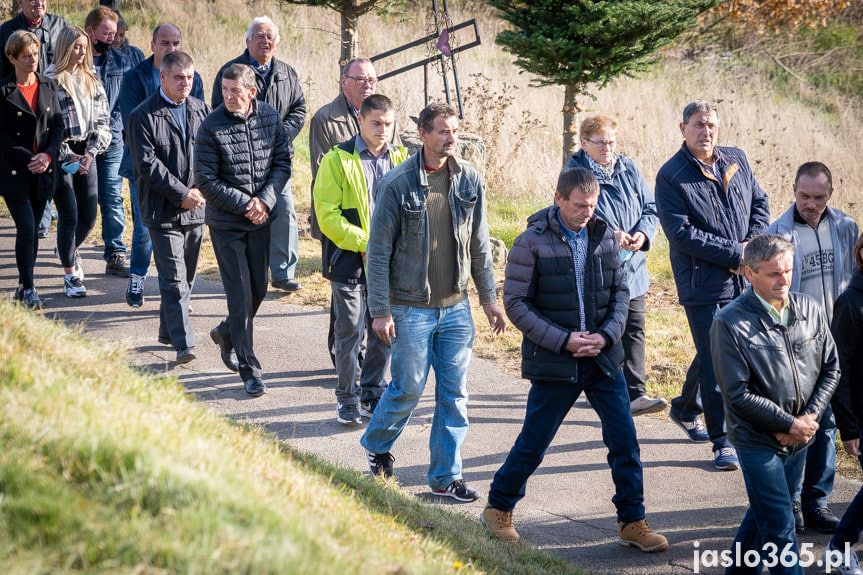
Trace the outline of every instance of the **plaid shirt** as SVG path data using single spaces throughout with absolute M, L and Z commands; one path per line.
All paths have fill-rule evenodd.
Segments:
M 79 126 L 79 117 L 72 96 L 61 86 L 58 91 L 58 98 L 64 121 L 64 142 L 61 148 L 61 159 L 73 153 L 69 147 L 69 142 L 86 142 L 85 153 L 90 152 L 94 157 L 106 150 L 111 141 L 110 118 L 108 111 L 108 100 L 103 87 L 98 82 L 93 98 L 90 124 L 85 127 Z

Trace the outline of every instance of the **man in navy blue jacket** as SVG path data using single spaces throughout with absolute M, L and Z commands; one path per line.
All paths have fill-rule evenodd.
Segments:
M 699 443 L 712 442 L 715 468 L 722 470 L 735 470 L 740 467 L 737 455 L 728 438 L 721 395 L 718 390 L 710 352 L 709 331 L 716 313 L 744 291 L 746 281 L 743 275 L 743 249 L 750 239 L 763 231 L 769 222 L 768 198 L 754 178 L 744 152 L 736 148 L 716 146 L 719 126 L 718 110 L 714 104 L 699 100 L 686 105 L 680 129 L 685 141 L 679 151 L 658 171 L 655 194 L 659 218 L 670 247 L 670 258 L 680 303 L 684 306 L 697 353 L 689 368 L 680 396 L 672 400 L 669 415 L 687 434 L 691 441 Z M 699 417 L 703 412 L 707 430 Z

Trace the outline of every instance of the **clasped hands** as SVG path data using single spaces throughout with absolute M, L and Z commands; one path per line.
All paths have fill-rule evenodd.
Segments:
M 606 339 L 601 333 L 590 333 L 585 331 L 583 332 L 571 332 L 565 349 L 571 353 L 573 357 L 579 358 L 582 357 L 594 357 L 598 355 L 606 344 Z
M 253 197 L 247 205 L 245 216 L 254 223 L 252 224 L 259 225 L 267 221 L 268 215 L 268 207 L 257 197 Z
M 792 423 L 790 430 L 786 433 L 776 432 L 774 436 L 782 446 L 793 446 L 807 443 L 814 435 L 819 428 L 819 424 L 814 414 L 810 413 L 795 417 Z

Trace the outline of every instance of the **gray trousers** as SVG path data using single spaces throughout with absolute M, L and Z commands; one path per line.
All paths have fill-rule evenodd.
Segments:
M 236 353 L 239 364 L 239 372 L 243 382 L 253 377 L 261 378 L 262 373 L 261 366 L 253 351 L 253 321 L 259 307 L 267 293 L 270 238 L 270 224 L 249 231 L 245 230 L 218 229 L 210 226 L 210 234 L 227 300 L 228 316 L 219 327 L 220 334 L 230 336 L 225 340 L 231 343 Z
M 278 216 L 271 224 L 270 257 L 270 270 L 273 281 L 286 280 L 294 280 L 298 259 L 298 225 L 290 179 L 278 196 L 277 202 Z
M 155 264 L 157 268 L 161 301 L 159 335 L 168 336 L 175 350 L 194 348 L 196 344 L 195 335 L 189 320 L 189 302 L 194 283 L 203 236 L 203 224 L 183 225 L 176 223 L 170 228 L 150 228 L 150 232 Z
M 332 314 L 334 318 L 335 353 L 335 366 L 338 378 L 335 394 L 338 402 L 343 405 L 354 404 L 379 399 L 388 385 L 384 379 L 390 360 L 391 348 L 378 337 L 372 329 L 372 319 L 368 311 L 366 286 L 331 281 L 332 295 Z M 357 359 L 364 350 L 364 358 L 361 369 Z

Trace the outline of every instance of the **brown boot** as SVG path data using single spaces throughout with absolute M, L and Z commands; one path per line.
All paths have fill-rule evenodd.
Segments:
M 646 518 L 636 522 L 630 523 L 619 522 L 619 530 L 620 534 L 619 543 L 626 547 L 634 546 L 645 552 L 655 552 L 664 551 L 668 546 L 668 542 L 665 537 L 653 531 L 648 524 Z
M 519 535 L 513 525 L 511 511 L 507 512 L 498 510 L 493 508 L 488 504 L 480 516 L 481 521 L 492 534 L 501 540 L 513 542 L 519 540 Z

